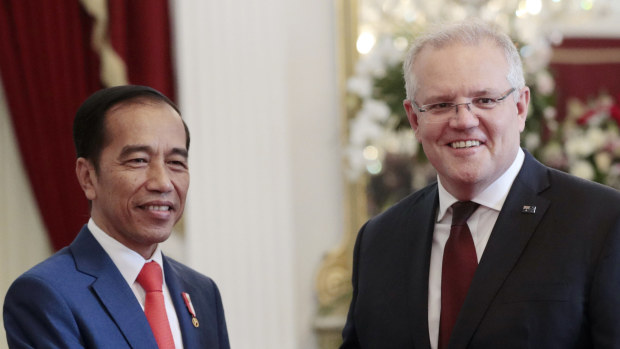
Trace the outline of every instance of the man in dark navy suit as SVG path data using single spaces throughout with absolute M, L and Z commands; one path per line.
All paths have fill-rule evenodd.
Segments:
M 616 190 L 551 169 L 541 164 L 520 147 L 520 134 L 524 129 L 531 93 L 525 84 L 519 54 L 508 36 L 478 21 L 467 21 L 436 29 L 418 38 L 408 53 L 404 64 L 407 98 L 404 103 L 409 121 L 428 159 L 438 173 L 437 181 L 411 195 L 366 223 L 359 233 L 354 251 L 353 279 L 353 297 L 343 335 L 343 348 L 490 348 L 620 348 L 620 194 Z
M 182 216 L 189 183 L 188 158 L 189 132 L 175 104 L 159 92 L 149 87 L 127 85 L 100 90 L 86 100 L 76 114 L 73 133 L 77 153 L 76 176 L 91 206 L 91 217 L 72 244 L 20 276 L 9 289 L 4 306 L 4 323 L 10 348 L 158 348 L 230 348 L 222 304 L 218 288 L 211 279 L 163 255 L 159 244 L 169 237 L 175 224 Z M 144 265 L 154 266 L 158 301 L 155 319 L 149 314 L 153 301 L 141 278 Z

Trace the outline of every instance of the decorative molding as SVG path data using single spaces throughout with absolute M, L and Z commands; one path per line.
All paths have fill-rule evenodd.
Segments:
M 552 64 L 620 64 L 620 48 L 555 48 L 553 51 L 553 55 L 551 59 Z
M 112 46 L 109 38 L 108 29 L 109 22 L 108 7 L 108 0 L 80 0 L 80 2 L 87 13 L 89 13 L 94 19 L 91 42 L 93 50 L 99 54 L 101 63 L 100 72 L 101 81 L 105 87 L 124 85 L 128 83 L 127 71 L 125 63 Z

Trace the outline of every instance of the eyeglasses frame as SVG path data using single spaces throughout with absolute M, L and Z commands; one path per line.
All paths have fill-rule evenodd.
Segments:
M 424 113 L 429 111 L 427 107 L 438 104 L 451 104 L 450 107 L 454 107 L 456 112 L 458 113 L 458 106 L 462 105 L 466 105 L 468 110 L 471 111 L 471 106 L 473 102 L 472 101 L 463 103 L 450 103 L 444 102 L 425 104 L 427 105 L 418 106 L 415 100 L 411 99 L 411 101 L 416 108 L 420 113 Z M 502 102 L 504 100 L 514 92 L 517 90 L 514 86 L 505 93 L 505 94 L 495 99 L 491 98 L 487 98 L 492 100 L 496 103 Z M 489 109 L 493 109 L 495 106 Z

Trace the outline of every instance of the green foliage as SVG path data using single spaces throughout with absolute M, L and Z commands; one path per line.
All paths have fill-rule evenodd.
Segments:
M 403 106 L 403 102 L 406 97 L 405 84 L 400 63 L 386 67 L 386 74 L 379 78 L 375 78 L 374 83 L 373 98 L 383 101 L 387 104 L 391 112 L 391 117 L 393 120 L 395 129 L 408 129 L 410 126 Z

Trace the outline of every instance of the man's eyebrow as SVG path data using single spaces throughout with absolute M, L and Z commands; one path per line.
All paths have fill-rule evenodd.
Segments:
M 487 95 L 492 94 L 496 93 L 495 92 L 494 90 L 489 88 L 484 88 L 486 89 L 481 89 L 473 92 L 472 95 L 472 97 L 478 97 Z
M 124 157 L 130 154 L 138 152 L 152 153 L 152 149 L 150 146 L 144 145 L 128 145 L 123 147 L 119 156 L 120 157 Z
M 185 158 L 186 160 L 188 157 L 188 153 L 187 149 L 183 148 L 174 148 L 168 153 L 171 155 L 179 155 Z
M 456 94 L 452 92 L 447 92 L 449 93 L 440 93 L 433 95 L 429 96 L 424 103 L 425 104 L 431 104 L 440 102 L 444 102 L 452 100 L 456 98 Z
M 152 154 L 154 152 L 151 146 L 145 145 L 128 145 L 123 147 L 119 156 L 120 158 L 125 157 L 132 153 L 143 152 L 148 154 Z M 171 149 L 168 153 L 168 155 L 179 155 L 187 159 L 188 157 L 188 151 L 184 148 L 180 148 L 176 147 Z
M 425 104 L 432 104 L 440 102 L 452 101 L 458 97 L 458 94 L 455 92 L 448 92 L 446 93 L 438 93 L 440 94 L 430 96 Z M 475 90 L 470 93 L 466 96 L 472 98 L 484 96 L 495 93 L 494 89 L 486 88 L 480 88 L 482 89 Z

